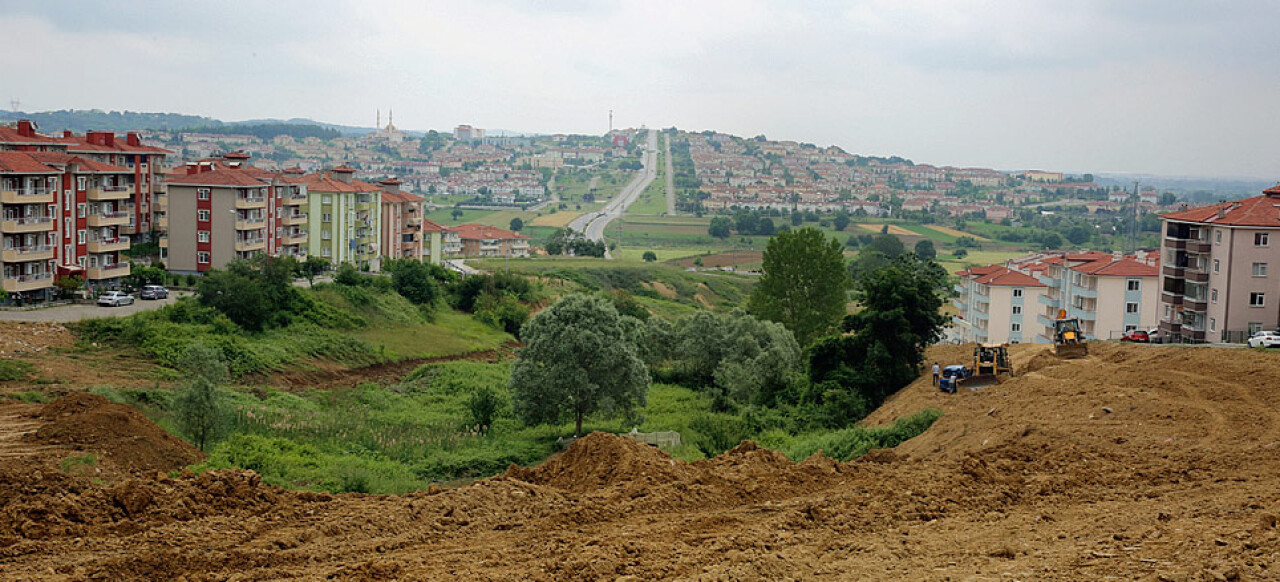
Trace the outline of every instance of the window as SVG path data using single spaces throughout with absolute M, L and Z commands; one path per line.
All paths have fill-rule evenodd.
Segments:
M 332 222 L 332 214 L 330 213 L 323 213 L 322 216 L 322 222 Z
M 1261 307 L 1265 306 L 1265 293 L 1257 292 L 1250 292 L 1250 307 Z
M 1215 244 L 1221 244 L 1222 236 L 1222 232 L 1222 230 L 1215 231 Z
M 73 229 L 72 220 L 71 218 L 64 218 L 64 228 L 65 238 L 70 241 Z
M 1135 331 L 1137 329 L 1137 325 L 1125 325 L 1124 331 L 1127 332 Z
M 327 194 L 323 196 L 322 200 L 323 204 L 331 204 L 332 202 L 332 196 Z
M 197 188 L 197 196 L 198 200 L 210 200 L 210 188 Z
M 1210 293 L 1211 297 L 1211 302 L 1216 304 L 1218 301 L 1218 291 L 1216 288 L 1212 288 Z
M 210 261 L 210 253 L 206 252 L 197 252 L 198 263 L 204 264 L 208 264 Z
M 1141 281 L 1136 279 L 1131 279 L 1127 281 L 1129 291 L 1140 291 L 1141 287 Z
M 1021 330 L 1021 324 L 1019 323 L 1012 323 L 1011 326 L 1011 331 L 1014 332 L 1020 332 Z
M 327 240 L 331 239 L 331 232 L 327 230 L 323 230 L 325 231 L 322 231 L 322 239 Z
M 210 210 L 197 210 L 197 220 L 201 222 L 208 222 L 210 219 Z
M 1016 306 L 1016 305 L 1012 307 L 1012 314 L 1015 315 L 1020 315 L 1022 312 L 1022 306 Z M 406 242 L 410 242 L 412 241 L 408 241 Z
M 1216 318 L 1210 318 L 1209 321 L 1209 331 L 1216 331 Z
M 87 178 L 83 176 L 79 176 L 81 177 L 77 177 L 77 190 L 85 190 L 87 186 Z
M 1020 288 L 1016 288 L 1014 289 L 1013 290 L 1013 297 L 1022 297 L 1023 295 L 1023 290 Z
M 1218 259 L 1214 259 L 1213 262 L 1213 270 L 1214 274 L 1219 273 L 1220 267 L 1220 260 Z
M 82 245 L 86 243 L 86 230 L 77 230 L 77 244 Z
M 1136 302 L 1126 302 L 1126 313 L 1135 314 L 1139 312 L 1139 304 Z
M 1257 332 L 1262 330 L 1262 322 L 1249 322 L 1248 325 L 1248 334 L 1251 336 Z
M 63 258 L 64 260 L 64 264 L 69 264 L 69 259 L 74 256 L 74 246 L 67 244 L 69 245 L 64 245 L 64 254 Z M 70 235 L 68 232 L 68 239 Z
M 77 206 L 77 214 L 79 218 L 86 218 L 86 203 L 79 203 Z
M 1254 238 L 1254 245 L 1258 247 L 1265 247 L 1269 246 L 1269 233 L 1261 232 L 1263 233 L 1255 233 Z
M 208 243 L 210 240 L 210 231 L 204 230 L 199 230 L 198 233 L 198 242 L 203 243 Z
M 1267 277 L 1267 263 L 1263 262 L 1256 262 L 1252 264 L 1252 277 Z

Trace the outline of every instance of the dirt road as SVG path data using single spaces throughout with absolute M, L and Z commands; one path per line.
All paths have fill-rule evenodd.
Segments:
M 1280 353 L 1097 344 L 1089 358 L 1061 362 L 1041 346 L 1013 346 L 1019 377 L 974 393 L 940 394 L 923 378 L 894 397 L 868 420 L 879 423 L 932 406 L 946 413 L 929 431 L 895 449 L 843 464 L 818 457 L 798 464 L 748 444 L 712 460 L 686 464 L 623 437 L 591 435 L 536 469 L 519 469 L 463 487 L 401 496 L 330 495 L 290 492 L 263 486 L 252 473 L 229 472 L 173 478 L 151 472 L 101 484 L 66 476 L 50 464 L 0 459 L 0 580 L 128 579 L 543 580 L 1276 580 L 1280 557 Z M 966 346 L 941 346 L 930 351 L 930 360 L 964 360 Z

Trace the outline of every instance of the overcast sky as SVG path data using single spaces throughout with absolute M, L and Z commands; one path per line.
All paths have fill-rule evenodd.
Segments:
M 400 128 L 448 130 L 458 124 L 534 132 L 604 133 L 612 108 L 616 126 L 676 127 L 838 145 L 853 153 L 906 156 L 918 162 L 953 165 L 1280 179 L 1280 1 L 1239 1 L 993 2 L 898 0 L 787 3 L 746 0 L 496 1 L 175 1 L 0 0 L 2 86 L 28 111 L 87 109 L 180 112 L 230 120 L 302 117 L 342 124 L 373 126 L 377 109 L 393 109 Z

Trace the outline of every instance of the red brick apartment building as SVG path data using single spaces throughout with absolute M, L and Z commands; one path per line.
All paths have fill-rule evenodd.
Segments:
M 122 140 L 110 132 L 89 132 L 85 137 L 65 133 L 57 138 L 37 133 L 33 123 L 21 120 L 15 127 L 0 126 L 0 288 L 9 293 L 35 299 L 52 297 L 55 276 L 76 274 L 83 276 L 91 289 L 113 288 L 131 270 L 118 254 L 129 248 L 131 234 L 143 237 L 150 227 L 151 190 L 167 151 L 140 144 L 137 134 L 131 133 Z

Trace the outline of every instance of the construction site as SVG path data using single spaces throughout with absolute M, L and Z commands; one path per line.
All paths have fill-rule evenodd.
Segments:
M 844 463 L 818 456 L 797 463 L 748 442 L 711 460 L 686 463 L 632 439 L 596 432 L 536 467 L 520 467 L 465 485 L 394 496 L 297 492 L 268 486 L 252 471 L 214 471 L 197 475 L 181 469 L 199 459 L 201 453 L 161 430 L 132 408 L 81 392 L 42 404 L 0 404 L 0 580 L 738 580 L 1280 580 L 1280 354 L 1252 350 L 1125 345 L 1101 342 L 1090 345 L 1087 357 L 1056 357 L 1049 345 L 1010 345 L 1014 375 L 978 390 L 942 393 L 926 373 L 862 422 L 873 427 L 931 407 L 945 412 L 929 430 L 899 446 Z M 972 344 L 931 347 L 929 361 L 964 362 L 973 358 Z M 80 471 L 74 460 L 89 453 L 100 461 Z

